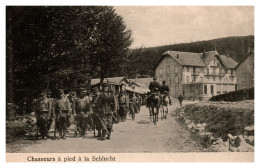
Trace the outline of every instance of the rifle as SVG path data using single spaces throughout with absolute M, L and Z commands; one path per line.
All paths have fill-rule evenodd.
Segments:
M 96 114 L 103 127 L 104 127 L 107 132 L 109 132 L 107 129 L 107 128 L 103 122 L 100 118 L 98 114 Z
M 56 138 L 56 130 L 57 130 L 56 126 L 57 124 L 55 118 L 54 121 L 55 119 L 54 130 L 54 141 Z

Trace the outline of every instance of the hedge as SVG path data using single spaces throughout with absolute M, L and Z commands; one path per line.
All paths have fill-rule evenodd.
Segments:
M 251 87 L 253 88 L 239 90 L 223 94 L 214 96 L 211 99 L 210 97 L 210 101 L 229 101 L 231 102 L 245 100 L 253 100 L 254 98 L 254 87 Z

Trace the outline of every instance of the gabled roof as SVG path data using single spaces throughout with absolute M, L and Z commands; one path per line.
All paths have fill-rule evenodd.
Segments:
M 208 66 L 212 59 L 216 56 L 218 56 L 220 60 L 225 67 L 226 68 L 235 68 L 237 64 L 238 63 L 231 58 L 224 55 L 219 55 L 217 51 L 216 50 L 212 51 L 211 51 L 200 53 L 183 52 L 179 51 L 166 51 L 158 62 L 155 66 L 155 69 L 164 57 L 169 56 L 171 57 L 182 65 L 191 66 L 199 66 L 203 67 Z
M 241 64 L 250 56 L 254 56 L 254 51 L 249 51 L 251 52 L 247 53 L 247 56 L 243 59 L 244 60 L 237 64 L 238 65 L 234 68 L 238 68 L 240 65 Z
M 205 64 L 201 58 L 202 57 L 202 53 L 194 53 L 188 52 L 172 51 L 168 51 L 163 54 L 164 55 L 169 55 L 178 62 L 182 65 L 199 66 L 205 66 Z
M 134 82 L 138 84 L 139 85 L 146 85 L 148 87 L 151 81 L 152 83 L 153 79 L 154 78 L 135 78 L 137 79 L 133 78 L 135 79 L 129 79 L 129 82 Z
M 219 55 L 219 57 L 224 65 L 227 69 L 232 69 L 237 68 L 235 67 L 239 64 L 231 58 L 225 55 Z
M 104 78 L 104 82 L 112 83 L 115 84 L 119 84 L 124 80 L 128 81 L 127 80 L 125 77 L 113 77 L 111 78 Z M 94 85 L 99 83 L 100 81 L 100 79 L 91 79 L 91 85 Z
M 209 65 L 209 64 L 213 58 L 217 55 L 219 55 L 217 51 L 215 50 L 216 51 L 203 52 L 205 53 L 205 57 L 203 57 L 203 60 L 206 66 Z M 201 54 L 203 54 L 202 52 Z

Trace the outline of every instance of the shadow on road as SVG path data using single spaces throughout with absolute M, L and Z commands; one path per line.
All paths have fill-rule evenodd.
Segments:
M 141 120 L 136 122 L 138 124 L 150 124 L 150 122 L 145 120 Z

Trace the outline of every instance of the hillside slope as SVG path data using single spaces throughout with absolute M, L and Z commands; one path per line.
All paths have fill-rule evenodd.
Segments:
M 129 77 L 135 77 L 136 74 L 139 74 L 143 76 L 152 75 L 154 74 L 154 66 L 160 58 L 163 53 L 168 50 L 182 51 L 189 52 L 203 52 L 204 50 L 208 51 L 213 50 L 217 50 L 219 54 L 227 54 L 232 58 L 239 63 L 245 58 L 249 47 L 254 48 L 254 36 L 252 35 L 250 36 L 239 36 L 222 38 L 205 41 L 201 41 L 189 43 L 185 43 L 170 45 L 162 46 L 147 48 L 140 48 L 131 50 L 130 54 L 127 60 L 128 62 L 126 65 L 124 74 Z

